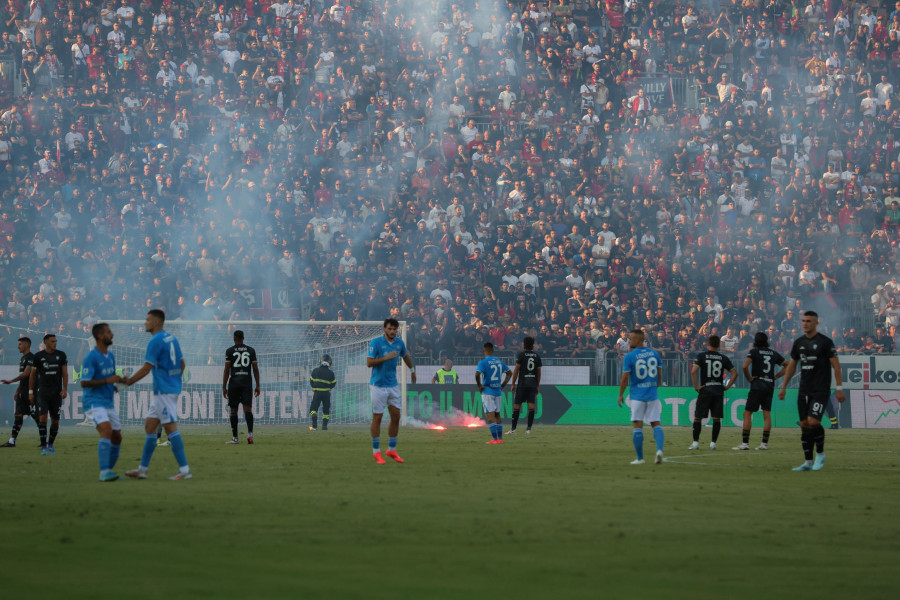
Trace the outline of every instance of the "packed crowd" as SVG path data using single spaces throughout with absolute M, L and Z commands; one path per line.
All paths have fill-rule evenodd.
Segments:
M 879 330 L 861 333 L 824 320 L 841 349 L 888 353 L 900 339 L 900 287 L 896 280 L 900 218 L 900 5 L 807 1 L 555 0 L 551 3 L 395 0 L 205 1 L 4 0 L 0 44 L 6 84 L 19 77 L 23 93 L 6 88 L 0 118 L 0 324 L 80 335 L 99 317 L 141 319 L 149 307 L 163 307 L 172 318 L 250 319 L 247 290 L 281 289 L 304 317 L 316 320 L 382 320 L 387 314 L 410 321 L 413 350 L 423 356 L 474 354 L 486 339 L 502 350 L 518 347 L 525 332 L 534 332 L 546 357 L 594 357 L 617 351 L 623 330 L 642 326 L 665 357 L 680 357 L 702 348 L 705 335 L 719 334 L 726 350 L 745 348 L 756 331 L 768 331 L 781 351 L 798 332 L 799 311 L 813 302 L 833 301 L 838 315 L 855 295 L 878 314 Z M 679 92 L 652 96 L 640 85 L 648 77 L 673 77 Z

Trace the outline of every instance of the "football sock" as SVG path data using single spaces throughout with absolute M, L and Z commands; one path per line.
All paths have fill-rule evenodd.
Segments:
M 254 419 L 252 412 L 245 412 L 245 420 L 249 434 L 252 436 L 253 431 Z
M 661 426 L 657 426 L 653 427 L 653 433 L 657 448 L 658 451 L 662 451 L 664 443 L 664 432 Z
M 140 463 L 140 469 L 146 470 L 149 466 L 152 456 L 157 444 L 157 434 L 147 433 Z
M 40 441 L 42 445 L 47 445 L 47 428 L 45 424 L 39 424 L 39 431 Z
M 168 439 L 171 443 L 172 452 L 178 464 L 182 471 L 186 471 L 188 464 L 185 453 L 184 443 L 180 432 L 177 430 L 168 435 Z
M 742 429 L 742 443 L 745 444 L 749 444 L 749 442 L 751 430 L 747 429 Z
M 713 422 L 711 442 L 716 443 L 721 429 L 721 420 L 714 420 Z
M 535 415 L 535 410 L 531 409 L 528 412 L 528 417 L 527 428 L 531 430 L 534 421 Z
M 698 443 L 702 427 L 701 421 L 695 420 L 693 424 L 693 441 Z
M 233 437 L 235 439 L 238 435 L 238 417 L 236 413 L 232 413 L 230 416 L 230 423 L 232 431 Z
M 496 424 L 497 438 L 498 440 L 502 440 L 503 430 L 502 423 L 498 423 Z
M 109 460 L 109 464 L 108 468 L 111 470 L 115 467 L 120 453 L 121 445 L 119 444 L 111 444 L 110 449 Z
M 644 439 L 643 430 L 638 428 L 633 428 L 633 443 L 637 456 L 637 460 L 643 460 L 643 443 Z
M 317 412 L 315 411 L 311 411 L 310 414 L 312 427 L 315 428 L 317 427 Z
M 815 443 L 816 452 L 820 454 L 824 452 L 825 432 L 824 428 L 821 424 L 812 429 L 813 438 Z
M 99 466 L 101 473 L 110 470 L 110 459 L 111 443 L 109 439 L 105 438 L 101 438 L 98 443 L 98 450 Z
M 806 461 L 813 461 L 813 434 L 811 429 L 805 428 L 801 428 L 801 443 Z
M 397 442 L 397 437 L 389 437 L 389 445 L 388 450 L 390 451 L 394 451 L 396 450 Z
M 762 441 L 763 443 L 767 444 L 769 440 L 770 434 L 770 430 L 763 430 Z
M 372 444 L 373 454 L 378 454 L 380 451 L 380 437 L 373 437 L 372 440 Z
M 492 423 L 488 425 L 490 430 L 491 435 L 494 440 L 498 439 L 496 429 L 496 424 Z
M 520 414 L 520 410 L 514 409 L 511 416 L 511 430 L 515 430 L 517 426 L 517 424 Z
M 322 421 L 323 429 L 327 429 L 328 424 L 330 419 L 330 415 L 327 414 L 323 414 L 322 419 Z
M 16 440 L 23 425 L 24 420 L 24 416 L 14 416 L 14 423 L 12 429 L 12 438 L 13 442 Z
M 58 434 L 59 428 L 59 424 L 52 424 L 49 430 L 48 444 L 52 446 Z

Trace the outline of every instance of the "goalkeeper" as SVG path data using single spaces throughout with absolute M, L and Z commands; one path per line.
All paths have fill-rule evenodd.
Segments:
M 330 417 L 331 391 L 336 386 L 336 379 L 334 373 L 331 368 L 332 362 L 330 355 L 326 354 L 322 357 L 320 365 L 312 371 L 309 378 L 309 382 L 314 392 L 312 402 L 310 407 L 311 431 L 317 430 L 317 425 L 318 411 L 321 405 L 322 411 L 322 430 L 327 431 Z

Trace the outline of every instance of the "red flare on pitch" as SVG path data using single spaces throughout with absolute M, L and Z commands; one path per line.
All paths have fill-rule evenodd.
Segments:
M 434 430 L 446 430 L 446 427 L 445 427 L 441 425 L 432 425 L 430 428 Z
M 474 423 L 470 423 L 466 426 L 469 428 L 475 428 L 483 426 L 483 424 L 479 422 L 472 422 Z

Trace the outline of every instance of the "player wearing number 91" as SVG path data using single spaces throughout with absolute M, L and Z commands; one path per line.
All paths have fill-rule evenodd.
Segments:
M 148 312 L 145 322 L 145 330 L 152 335 L 146 351 L 144 364 L 136 373 L 124 379 L 124 383 L 129 386 L 135 384 L 152 371 L 153 385 L 153 395 L 145 422 L 146 437 L 140 464 L 138 468 L 126 472 L 127 476 L 138 479 L 146 479 L 150 461 L 157 444 L 156 431 L 160 423 L 164 427 L 174 455 L 179 466 L 179 473 L 168 478 L 172 480 L 181 480 L 193 478 L 185 455 L 184 444 L 176 425 L 177 409 L 177 400 L 181 392 L 182 384 L 182 376 L 186 365 L 177 339 L 164 330 L 165 315 L 162 310 L 154 309 Z
M 824 446 L 825 430 L 820 423 L 829 399 L 831 376 L 833 371 L 836 385 L 835 396 L 839 403 L 845 400 L 842 384 L 842 373 L 834 344 L 831 339 L 817 332 L 818 316 L 815 311 L 806 311 L 800 321 L 804 334 L 794 342 L 790 355 L 791 359 L 785 371 L 784 382 L 778 394 L 779 399 L 784 399 L 788 383 L 800 363 L 800 380 L 798 394 L 798 410 L 801 423 L 801 444 L 804 452 L 805 462 L 792 470 L 797 471 L 821 470 L 824 466 L 825 460 Z M 813 445 L 817 451 L 813 461 Z
M 629 396 L 631 403 L 631 419 L 633 427 L 633 442 L 637 457 L 631 464 L 644 464 L 643 451 L 643 423 L 648 422 L 652 428 L 657 448 L 655 463 L 660 465 L 663 461 L 664 434 L 661 424 L 661 404 L 658 398 L 658 388 L 661 383 L 661 359 L 656 350 L 643 346 L 645 337 L 644 332 L 639 329 L 633 329 L 627 337 L 631 351 L 623 358 L 623 372 L 619 388 L 618 407 L 623 406 L 625 389 L 630 385 L 631 389 Z

